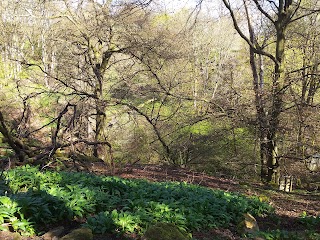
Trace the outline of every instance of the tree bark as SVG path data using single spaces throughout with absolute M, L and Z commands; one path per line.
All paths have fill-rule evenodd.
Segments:
M 279 131 L 279 123 L 280 115 L 283 110 L 283 98 L 287 84 L 284 74 L 284 66 L 285 36 L 287 26 L 291 23 L 292 12 L 290 8 L 292 3 L 290 0 L 279 0 L 278 12 L 275 20 L 266 12 L 262 8 L 260 4 L 257 0 L 254 0 L 256 6 L 262 14 L 272 22 L 276 31 L 275 40 L 275 54 L 273 55 L 264 51 L 262 47 L 258 45 L 250 19 L 250 15 L 248 11 L 246 0 L 243 1 L 244 3 L 248 27 L 249 33 L 249 38 L 241 31 L 236 20 L 230 5 L 226 0 L 223 0 L 224 4 L 229 10 L 235 27 L 239 34 L 249 45 L 250 50 L 249 54 L 250 58 L 250 63 L 253 79 L 253 86 L 255 94 L 255 104 L 257 116 L 258 128 L 260 144 L 260 157 L 261 169 L 260 173 L 262 181 L 267 182 L 278 182 L 279 174 L 280 174 L 279 165 L 277 141 L 277 135 Z M 262 65 L 262 57 L 264 56 L 269 57 L 274 63 L 274 69 L 272 82 L 271 99 L 272 99 L 270 108 L 265 104 L 263 96 L 264 92 L 263 88 L 264 84 Z M 258 70 L 257 62 L 260 64 L 260 73 Z M 258 62 L 257 58 L 257 54 L 260 58 Z
M 0 131 L 4 138 L 4 139 L 16 154 L 20 162 L 24 162 L 26 160 L 27 154 L 27 147 L 18 139 L 13 136 L 12 135 L 8 129 L 5 123 L 3 115 L 1 111 L 0 112 Z

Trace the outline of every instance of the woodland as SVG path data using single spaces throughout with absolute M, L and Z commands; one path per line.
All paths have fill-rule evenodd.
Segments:
M 157 223 L 173 224 L 186 239 L 320 239 L 320 70 L 320 0 L 46 0 L 24 0 L 18 1 L 0 0 L 0 184 L 0 233 L 19 233 L 15 237 L 0 235 L 0 239 L 44 239 L 43 234 L 58 226 L 67 226 L 65 231 L 81 226 L 94 234 L 92 239 L 159 239 L 147 237 L 148 229 Z M 257 219 L 260 231 L 243 231 L 240 226 L 246 213 Z

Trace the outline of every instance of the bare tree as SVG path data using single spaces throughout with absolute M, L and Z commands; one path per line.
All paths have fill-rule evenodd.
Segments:
M 287 76 L 287 67 L 285 59 L 287 30 L 289 26 L 308 15 L 313 14 L 320 10 L 315 8 L 305 12 L 301 11 L 305 8 L 300 1 L 285 0 L 275 1 L 260 1 L 256 0 L 250 1 L 243 1 L 243 5 L 245 9 L 247 23 L 249 34 L 242 30 L 241 26 L 231 2 L 227 0 L 223 0 L 224 5 L 226 6 L 233 21 L 233 24 L 238 33 L 246 42 L 249 46 L 250 50 L 250 63 L 252 71 L 254 91 L 255 91 L 255 99 L 260 145 L 261 176 L 262 180 L 268 182 L 277 181 L 279 169 L 278 136 L 280 128 L 280 117 L 285 108 L 284 103 L 284 97 L 290 85 L 289 79 Z M 267 35 L 262 41 L 259 41 L 259 37 L 256 33 L 252 23 L 254 14 L 250 13 L 251 8 L 262 16 L 262 22 L 266 22 L 271 34 L 269 39 Z M 270 76 L 270 94 L 267 94 L 265 87 L 265 76 L 263 73 L 263 59 L 268 58 L 273 63 L 273 70 Z

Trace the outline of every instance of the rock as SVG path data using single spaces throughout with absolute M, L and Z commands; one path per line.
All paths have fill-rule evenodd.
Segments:
M 259 227 L 255 218 L 249 213 L 244 213 L 243 216 L 244 220 L 238 224 L 238 232 L 241 234 L 251 233 L 255 233 L 255 232 L 259 231 Z
M 71 232 L 60 239 L 61 240 L 93 240 L 93 235 L 91 229 L 87 228 L 78 228 L 80 229 L 76 229 Z
M 21 240 L 22 238 L 19 233 L 15 232 L 4 231 L 0 231 L 0 239 L 3 240 Z
M 313 155 L 307 159 L 306 160 L 306 165 L 307 169 L 311 171 L 311 172 L 315 172 L 320 171 L 320 154 L 318 153 Z
M 144 235 L 142 239 L 145 240 L 190 240 L 189 236 L 185 232 L 181 231 L 178 227 L 173 224 L 169 223 L 156 223 L 156 224 L 148 228 Z
M 60 226 L 56 228 L 51 230 L 50 231 L 46 233 L 42 236 L 44 240 L 54 240 L 59 239 L 60 235 L 61 237 L 64 231 L 65 230 L 63 226 Z

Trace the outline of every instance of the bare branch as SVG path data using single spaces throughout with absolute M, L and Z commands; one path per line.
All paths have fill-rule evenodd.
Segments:
M 307 13 L 297 17 L 293 19 L 291 19 L 291 23 L 292 22 L 299 20 L 303 18 L 311 15 L 316 13 L 320 13 L 320 9 L 317 9 L 313 10 Z
M 233 22 L 234 27 L 242 39 L 244 39 L 256 54 L 264 55 L 265 56 L 269 58 L 277 65 L 279 65 L 279 63 L 277 59 L 271 54 L 262 50 L 263 49 L 257 49 L 254 43 L 250 41 L 250 40 L 243 32 L 240 28 L 238 24 L 237 20 L 233 11 L 230 5 L 227 0 L 222 0 L 226 7 L 228 9 Z
M 259 0 L 253 0 L 260 12 L 266 17 L 274 24 L 275 24 L 275 22 L 271 16 L 263 9 L 258 1 Z
M 161 134 L 157 126 L 156 125 L 148 115 L 143 112 L 135 106 L 129 103 L 123 102 L 121 101 L 117 101 L 117 104 L 121 105 L 126 106 L 130 109 L 135 111 L 136 112 L 140 115 L 143 116 L 152 127 L 158 139 L 165 150 L 167 157 L 170 157 L 171 153 L 171 152 L 168 145 L 167 145 L 165 141 L 161 135 Z

